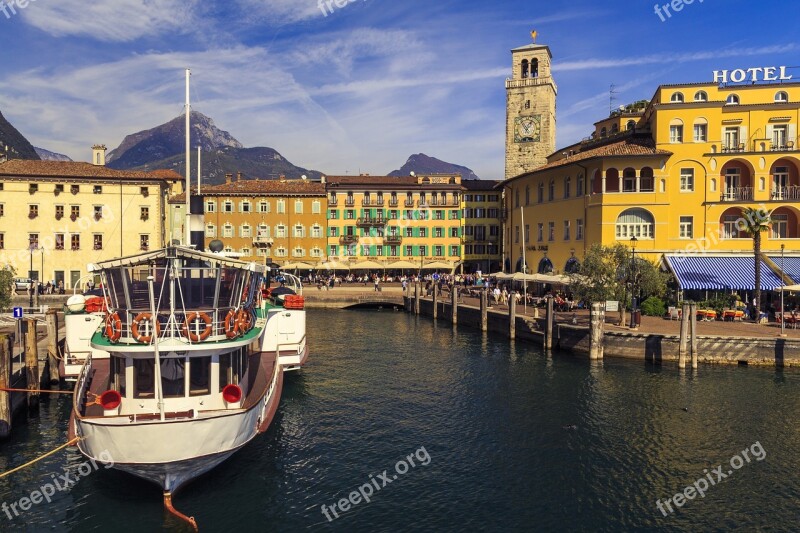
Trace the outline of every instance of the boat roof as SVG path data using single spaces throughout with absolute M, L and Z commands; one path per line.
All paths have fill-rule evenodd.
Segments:
M 164 248 L 115 259 L 89 264 L 86 269 L 90 272 L 95 272 L 106 269 L 130 266 L 145 265 L 162 258 L 180 258 L 195 259 L 219 265 L 248 270 L 253 272 L 266 273 L 266 266 L 252 262 L 247 262 L 234 259 L 218 253 L 200 251 L 184 246 L 169 246 Z

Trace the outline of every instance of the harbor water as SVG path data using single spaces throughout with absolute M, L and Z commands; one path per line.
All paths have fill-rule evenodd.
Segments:
M 378 311 L 312 310 L 308 313 L 309 366 L 287 375 L 281 405 L 271 428 L 218 468 L 185 487 L 174 499 L 175 507 L 198 521 L 201 531 L 492 531 L 757 530 L 789 531 L 797 529 L 800 461 L 800 373 L 794 370 L 703 365 L 696 373 L 629 360 L 608 360 L 597 364 L 565 354 L 544 355 L 538 347 L 386 309 Z M 62 451 L 0 481 L 0 531 L 151 531 L 179 529 L 181 525 L 163 516 L 160 488 L 122 473 L 86 463 L 75 451 Z M 15 428 L 12 440 L 1 445 L 0 471 L 15 467 L 65 442 L 71 396 L 45 400 L 39 416 Z M 18 501 L 66 472 L 75 482 L 22 512 Z

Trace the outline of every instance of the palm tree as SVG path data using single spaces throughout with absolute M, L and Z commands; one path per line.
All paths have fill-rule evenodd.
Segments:
M 756 322 L 758 321 L 761 301 L 761 234 L 769 229 L 771 222 L 770 214 L 765 208 L 755 208 L 749 207 L 742 210 L 742 214 L 744 222 L 744 230 L 753 238 L 753 244 L 755 267 L 754 273 L 755 283 L 755 316 Z

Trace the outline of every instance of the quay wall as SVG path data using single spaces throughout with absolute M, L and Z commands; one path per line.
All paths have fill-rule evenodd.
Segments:
M 761 337 L 757 338 L 710 336 L 697 336 L 698 361 L 702 363 L 731 364 L 773 365 L 777 367 L 800 366 L 800 339 Z M 680 341 L 679 336 L 605 330 L 603 339 L 605 356 L 641 360 L 653 363 L 678 362 Z M 558 349 L 579 356 L 589 356 L 590 332 L 588 327 L 559 323 L 554 325 L 553 344 Z M 516 339 L 542 346 L 545 325 L 543 316 L 537 319 L 516 315 Z M 487 314 L 487 330 L 492 334 L 507 338 L 509 333 L 509 317 L 507 312 L 497 312 L 490 309 Z M 457 312 L 457 325 L 480 329 L 480 308 L 459 304 Z M 452 322 L 451 305 L 448 298 L 437 301 L 437 321 Z M 420 315 L 433 317 L 433 302 L 429 299 L 420 299 Z M 413 312 L 413 297 L 406 299 L 405 309 Z

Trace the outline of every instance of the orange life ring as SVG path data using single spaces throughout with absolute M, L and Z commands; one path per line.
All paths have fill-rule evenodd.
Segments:
M 122 332 L 122 325 L 121 320 L 117 312 L 111 314 L 106 317 L 105 326 L 105 333 L 111 342 L 116 343 L 120 339 Z
M 232 308 L 227 314 L 224 320 L 224 330 L 227 338 L 232 339 L 238 335 L 239 327 L 239 323 L 237 319 L 237 314 Z
M 212 329 L 212 321 L 208 314 L 204 312 L 189 312 L 183 324 L 183 332 L 192 342 L 196 342 L 204 340 L 210 336 Z M 190 326 L 194 321 L 200 319 L 206 324 L 204 330 L 198 334 L 195 333 L 190 330 Z
M 252 315 L 250 311 L 242 307 L 237 314 L 237 322 L 239 331 L 243 334 L 250 330 L 252 325 Z
M 147 312 L 142 312 L 137 315 L 133 321 L 132 324 L 131 332 L 134 338 L 139 342 L 147 344 L 151 342 L 153 333 L 154 332 L 157 336 L 160 332 L 160 326 L 157 320 L 154 320 L 151 313 Z M 139 332 L 139 324 L 144 321 L 149 321 L 152 325 L 150 335 L 144 335 Z

